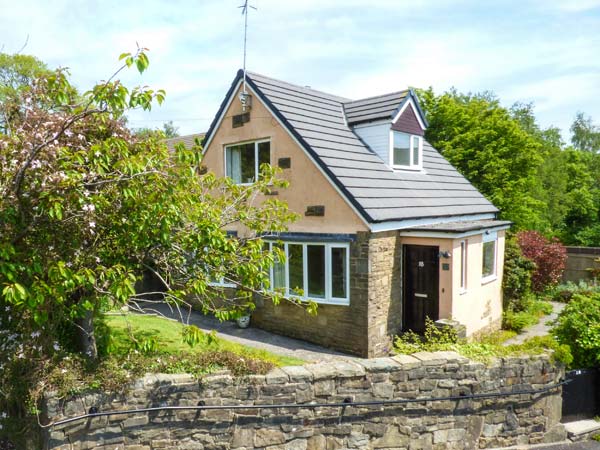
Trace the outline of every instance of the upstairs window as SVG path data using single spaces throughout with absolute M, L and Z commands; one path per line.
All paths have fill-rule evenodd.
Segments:
M 270 164 L 270 141 L 265 140 L 261 141 L 251 142 L 227 146 L 225 148 L 225 174 L 237 184 L 251 184 L 257 181 L 260 173 L 260 168 L 261 164 Z
M 400 169 L 420 170 L 422 166 L 422 154 L 423 140 L 421 136 L 413 135 L 392 130 L 391 133 L 391 164 L 393 168 Z

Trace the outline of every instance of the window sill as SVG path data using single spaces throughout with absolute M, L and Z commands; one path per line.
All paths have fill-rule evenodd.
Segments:
M 491 283 L 497 280 L 498 279 L 497 275 L 491 275 L 481 279 L 481 284 L 484 285 Z
M 392 168 L 395 171 L 401 171 L 416 172 L 420 172 L 425 173 L 425 172 L 422 167 L 423 166 L 401 166 L 393 165 Z
M 236 284 L 232 283 L 215 283 L 212 282 L 207 284 L 212 287 L 225 288 L 236 288 Z
M 349 299 L 334 299 L 312 298 L 289 295 L 283 297 L 304 303 L 313 302 L 317 304 L 331 305 L 344 306 L 350 306 L 350 302 Z M 273 292 L 265 291 L 265 296 L 270 294 Z

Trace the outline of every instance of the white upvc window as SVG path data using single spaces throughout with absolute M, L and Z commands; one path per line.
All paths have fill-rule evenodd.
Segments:
M 211 278 L 211 279 L 208 284 L 213 287 L 231 288 L 235 288 L 237 285 L 233 283 L 226 281 L 224 277 L 220 278 Z
M 468 247 L 468 240 L 464 240 L 460 242 L 460 289 L 461 293 L 466 292 L 467 288 L 467 269 Z
M 257 181 L 260 174 L 260 166 L 265 163 L 269 165 L 271 161 L 270 154 L 270 141 L 268 140 L 261 140 L 241 143 L 225 146 L 225 174 L 237 184 L 251 184 Z
M 393 130 L 390 130 L 390 166 L 395 169 L 422 170 L 423 148 L 423 137 Z
M 349 243 L 288 242 L 269 242 L 269 251 L 276 247 L 280 248 L 285 255 L 285 262 L 276 262 L 270 270 L 270 286 L 272 290 L 283 290 L 286 295 L 325 304 L 349 305 L 349 292 L 350 288 L 349 279 Z
M 497 232 L 487 232 L 483 234 L 482 255 L 482 282 L 484 283 L 496 279 L 497 275 Z

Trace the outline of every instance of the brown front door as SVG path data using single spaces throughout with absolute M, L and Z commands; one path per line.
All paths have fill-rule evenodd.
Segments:
M 439 248 L 434 246 L 404 245 L 403 250 L 403 280 L 404 284 L 403 295 L 403 330 L 411 330 L 417 333 L 423 333 L 425 329 L 425 320 L 427 316 L 434 321 L 439 319 Z

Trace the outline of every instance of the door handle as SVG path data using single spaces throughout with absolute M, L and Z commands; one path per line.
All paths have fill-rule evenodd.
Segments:
M 414 293 L 415 298 L 416 297 L 423 298 L 428 298 L 428 295 L 426 294 L 418 293 Z

